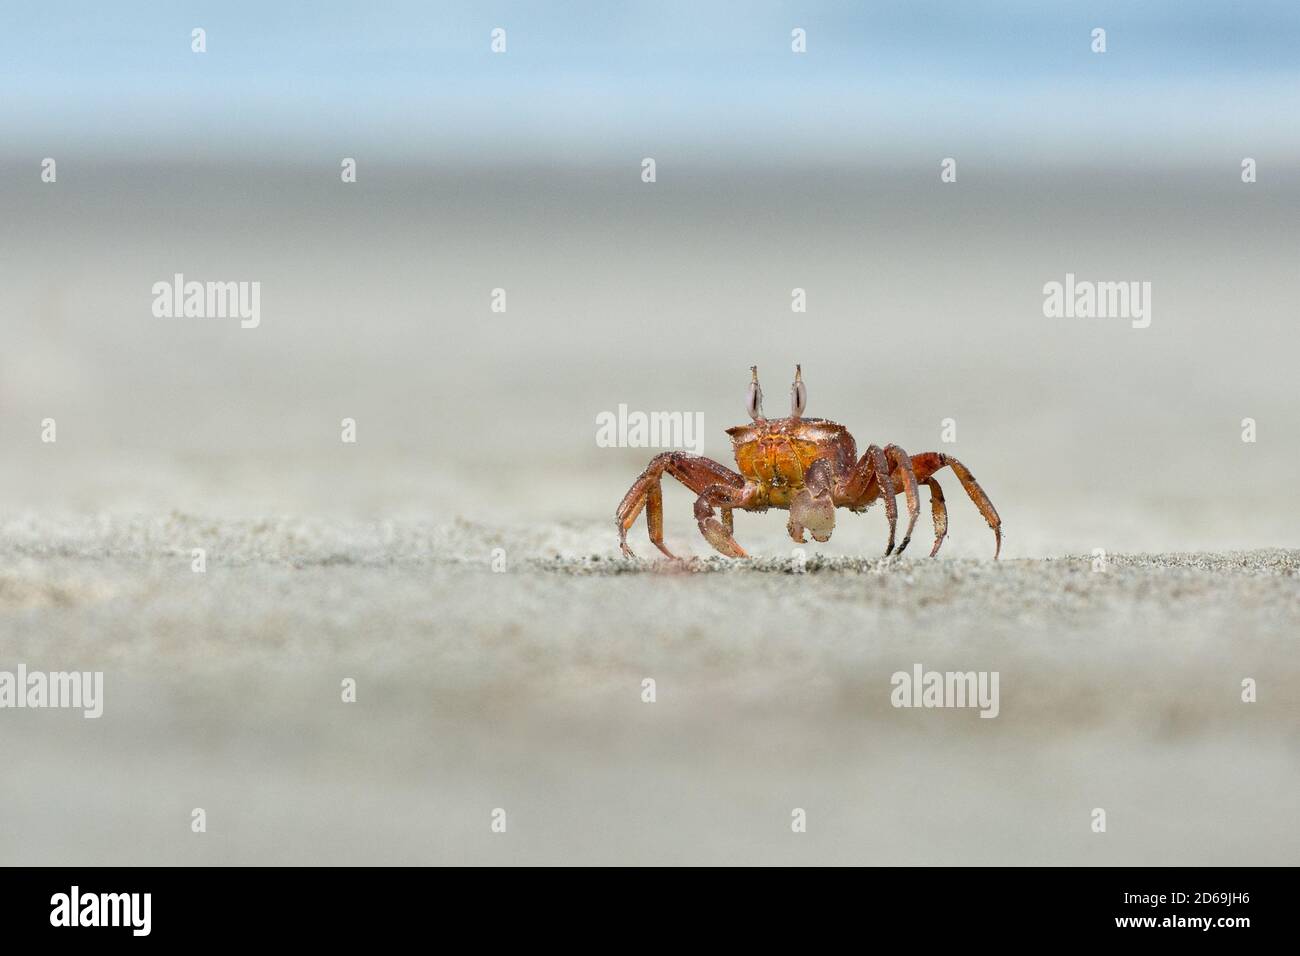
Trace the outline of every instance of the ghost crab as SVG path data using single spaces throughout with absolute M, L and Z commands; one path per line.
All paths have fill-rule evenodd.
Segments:
M 936 538 L 930 556 L 935 557 L 948 530 L 944 495 L 933 475 L 944 467 L 951 468 L 995 535 L 995 560 L 1001 551 L 1001 522 L 995 508 L 970 471 L 953 456 L 929 451 L 911 457 L 896 444 L 870 445 L 859 460 L 854 439 L 845 427 L 826 419 L 802 418 L 808 396 L 797 365 L 788 418 L 768 420 L 764 417 L 757 368 L 752 366 L 746 406 L 753 423 L 729 428 L 739 473 L 707 458 L 678 451 L 657 455 L 628 491 L 616 512 L 621 550 L 625 556 L 634 557 L 625 539 L 628 531 L 644 508 L 651 542 L 670 559 L 675 557 L 664 545 L 661 476 L 667 472 L 699 495 L 693 508 L 701 533 L 718 552 L 733 558 L 749 557 L 733 537 L 733 510 L 763 512 L 772 507 L 789 510 L 788 531 L 795 542 L 806 543 L 805 530 L 819 543 L 831 539 L 837 506 L 859 513 L 883 498 L 890 532 L 884 555 L 905 551 L 919 514 L 918 484 L 929 487 Z M 901 545 L 894 549 L 897 519 L 896 494 L 905 494 L 909 518 Z

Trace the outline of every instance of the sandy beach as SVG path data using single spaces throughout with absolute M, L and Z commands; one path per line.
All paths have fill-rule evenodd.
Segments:
M 1298 186 L 1277 161 L 1247 190 L 1233 154 L 1169 168 L 1090 153 L 1047 167 L 968 147 L 958 186 L 940 185 L 932 151 L 904 143 L 853 156 L 762 162 L 742 148 L 663 154 L 653 189 L 638 179 L 640 155 L 510 153 L 486 162 L 365 157 L 357 184 L 339 184 L 336 157 L 246 162 L 199 153 L 163 161 L 68 153 L 57 188 L 40 183 L 27 157 L 0 156 L 7 199 L 0 407 L 0 669 L 104 671 L 104 716 L 49 710 L 0 711 L 0 746 L 12 763 L 0 781 L 0 863 L 1293 863 L 1300 857 L 1294 798 L 1300 775 L 1296 474 L 1294 213 Z M 754 561 L 725 563 L 698 534 L 688 490 L 664 485 L 666 536 L 682 567 L 621 560 L 613 510 L 657 448 L 601 446 L 597 421 L 620 407 L 703 416 L 703 454 L 730 464 L 726 427 L 742 423 L 750 365 L 759 365 L 773 411 L 783 407 L 795 363 L 802 363 L 811 414 L 843 422 L 859 441 L 958 455 L 978 476 L 1005 522 L 1002 561 L 976 509 L 943 474 L 952 527 L 939 558 L 930 562 L 928 505 L 906 559 L 882 563 L 885 517 L 841 513 L 834 537 L 796 570 L 784 514 L 736 515 L 736 534 Z M 1044 316 L 1043 286 L 1066 276 L 1151 282 L 1151 324 Z M 261 283 L 260 323 L 154 316 L 152 287 L 175 276 Z M 892 707 L 892 675 L 914 669 L 1000 674 L 1000 712 Z M 643 558 L 653 554 L 642 520 L 628 537 Z M 807 312 L 792 312 L 792 289 L 806 290 Z M 207 832 L 191 832 L 193 809 L 206 811 Z
M 618 558 L 614 547 L 577 547 L 609 537 L 601 527 L 565 529 L 570 546 L 523 547 L 528 531 L 463 522 L 448 525 L 291 520 L 224 523 L 178 513 L 165 518 L 71 522 L 9 521 L 0 530 L 0 637 L 8 658 L 39 667 L 105 671 L 105 716 L 91 721 L 72 711 L 6 711 L 0 733 L 15 768 L 0 785 L 6 828 L 0 847 L 4 863 L 874 863 L 1289 864 L 1298 854 L 1292 794 L 1300 780 L 1300 669 L 1293 645 L 1300 620 L 1299 551 L 1112 556 L 1099 572 L 1090 556 L 1035 560 L 810 558 L 800 573 L 787 557 L 642 563 Z M 891 705 L 891 674 L 914 667 L 1000 673 L 999 716 L 982 720 L 974 710 L 902 710 Z M 494 572 L 484 545 L 513 545 L 507 569 Z M 190 544 L 212 554 L 205 574 L 190 570 Z M 190 833 L 192 808 L 206 810 L 208 832 Z M 1258 702 L 1241 702 L 1241 679 L 1258 681 Z M 495 808 L 509 814 L 506 834 L 488 829 Z M 1096 807 L 1108 812 L 1107 833 L 1089 830 Z M 807 833 L 790 832 L 793 809 L 807 812 Z M 341 701 L 343 679 L 356 680 L 356 703 Z M 656 701 L 642 702 L 644 679 L 655 680 Z

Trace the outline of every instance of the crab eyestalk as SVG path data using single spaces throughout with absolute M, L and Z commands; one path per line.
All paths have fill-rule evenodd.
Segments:
M 747 411 L 753 421 L 761 421 L 765 418 L 762 407 L 762 391 L 758 380 L 757 367 L 751 366 L 752 380 L 747 392 Z
M 798 420 L 806 407 L 807 395 L 806 388 L 802 380 L 801 371 L 801 366 L 797 364 L 796 371 L 791 393 L 792 418 Z

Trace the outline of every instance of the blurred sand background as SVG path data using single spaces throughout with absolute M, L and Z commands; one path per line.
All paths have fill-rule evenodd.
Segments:
M 414 116 L 369 88 L 314 115 L 315 139 L 295 126 L 309 73 L 243 101 L 232 78 L 176 93 L 166 136 L 118 106 L 124 136 L 69 131 L 19 97 L 3 107 L 20 136 L 1 155 L 0 668 L 105 670 L 106 714 L 1 711 L 0 863 L 764 863 L 1296 863 L 1300 725 L 1297 467 L 1295 214 L 1300 184 L 1285 72 L 1255 78 L 1270 95 L 1234 101 L 1241 78 L 1137 82 L 1042 79 L 942 96 L 963 83 L 936 53 L 913 113 L 891 93 L 829 75 L 783 100 L 762 73 L 744 112 L 726 113 L 738 88 L 695 74 L 635 109 L 613 94 L 620 66 L 593 68 L 559 122 L 510 99 L 511 81 L 451 89 L 457 117 L 501 107 L 506 144 L 435 116 L 389 149 Z M 927 507 L 907 561 L 882 562 L 884 515 L 841 516 L 832 542 L 808 545 L 809 573 L 789 574 L 785 514 L 737 515 L 737 538 L 760 560 L 741 566 L 708 557 L 685 490 L 665 482 L 668 545 L 700 559 L 683 569 L 618 561 L 612 510 L 654 450 L 597 448 L 595 415 L 619 407 L 704 413 L 706 454 L 730 463 L 725 427 L 741 422 L 749 365 L 762 369 L 770 413 L 783 405 L 793 363 L 803 363 L 812 413 L 844 422 L 859 440 L 957 454 L 979 477 L 1005 521 L 1004 561 L 991 564 L 992 536 L 946 472 L 951 535 L 932 563 Z M 1003 714 L 891 709 L 889 675 L 918 662 L 937 670 L 999 670 Z M 150 287 L 173 275 L 262 282 L 262 324 L 152 317 Z M 1065 276 L 1153 283 L 1154 321 L 1044 319 L 1042 285 Z M 159 97 L 190 62 L 165 60 L 134 79 Z M 525 60 L 519 82 L 542 100 L 541 65 Z M 99 100 L 88 79 L 65 95 L 88 113 Z M 1259 151 L 1261 181 L 1242 185 L 1239 160 Z M 59 157 L 58 185 L 39 182 L 39 157 Z M 956 154 L 959 182 L 939 184 L 938 159 Z M 338 182 L 342 155 L 358 156 L 359 182 Z M 209 833 L 189 833 L 190 808 L 207 809 Z M 790 834 L 791 808 L 808 809 L 809 833 Z M 493 807 L 508 809 L 509 833 L 488 832 Z M 1091 808 L 1107 808 L 1109 833 L 1089 832 Z M 358 679 L 358 703 L 339 702 L 341 678 Z M 658 183 L 639 181 L 643 155 L 658 159 Z M 1259 681 L 1259 703 L 1240 703 L 1242 678 Z M 790 313 L 791 288 L 808 290 L 807 314 Z M 190 572 L 192 547 L 208 549 L 208 573 Z M 1091 103 L 1080 132 L 1062 104 Z M 100 84 L 121 93 L 132 85 L 107 67 Z M 358 421 L 357 444 L 339 442 L 343 417 Z M 641 555 L 653 554 L 640 521 L 629 538 Z M 657 679 L 659 702 L 640 702 L 642 678 Z M 508 290 L 508 312 L 488 310 L 494 287 Z M 940 444 L 942 419 L 956 419 L 958 442 Z M 58 443 L 40 443 L 45 417 L 58 420 Z M 893 23 L 920 50 L 936 38 Z M 1258 421 L 1258 442 L 1241 442 L 1242 418 Z M 1107 573 L 1091 572 L 1093 548 L 1111 556 Z M 492 549 L 505 549 L 507 572 L 490 571 Z M 690 32 L 666 69 L 692 57 Z M 216 112 L 247 101 L 248 119 Z

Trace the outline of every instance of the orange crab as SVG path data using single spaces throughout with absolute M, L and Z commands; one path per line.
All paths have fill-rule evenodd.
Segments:
M 950 467 L 996 536 L 995 560 L 1000 552 L 1001 524 L 997 511 L 970 471 L 953 456 L 932 452 L 910 456 L 897 445 L 870 445 L 859 460 L 854 439 L 844 426 L 824 419 L 802 417 L 807 397 L 800 366 L 796 366 L 789 418 L 767 420 L 762 413 L 762 392 L 754 366 L 746 406 L 753 423 L 728 429 L 740 474 L 706 457 L 675 451 L 656 456 L 626 494 L 616 512 L 621 550 L 633 557 L 625 536 L 644 507 L 651 542 L 670 559 L 675 556 L 664 546 L 661 477 L 665 471 L 699 495 L 693 508 L 701 532 L 714 548 L 728 557 L 748 557 L 733 536 L 733 509 L 762 512 L 770 508 L 789 509 L 788 531 L 796 542 L 805 543 L 805 530 L 821 543 L 830 539 L 838 506 L 860 513 L 883 497 L 890 530 L 885 556 L 906 550 L 919 513 L 918 484 L 929 486 L 936 538 L 930 556 L 936 555 L 948 529 L 943 492 L 932 476 L 943 467 Z M 909 520 L 902 542 L 894 552 L 897 517 L 896 495 L 902 490 L 906 498 Z

